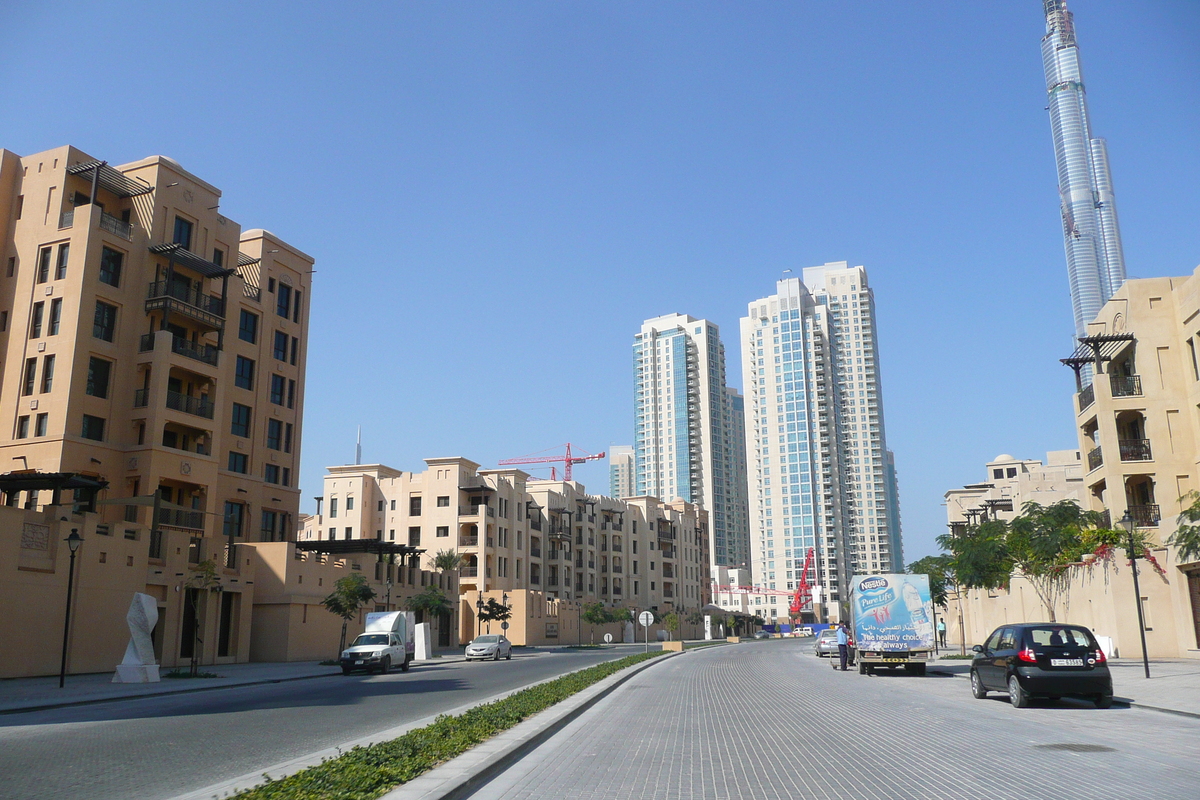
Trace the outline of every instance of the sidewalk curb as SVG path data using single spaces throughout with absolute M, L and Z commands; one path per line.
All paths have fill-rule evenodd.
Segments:
M 1186 717 L 1200 719 L 1200 713 L 1179 710 L 1144 704 L 1133 699 L 1121 696 L 1114 696 L 1114 704 L 1135 708 Z M 942 671 L 935 669 L 929 669 L 930 673 L 946 676 L 969 678 L 969 673 L 958 673 Z
M 529 754 L 627 681 L 646 669 L 685 654 L 686 650 L 682 652 L 670 652 L 615 674 L 572 697 L 557 704 L 447 762 L 395 788 L 381 796 L 378 800 L 459 800 L 465 798 Z
M 267 678 L 215 685 L 186 687 L 165 691 L 75 700 L 24 706 L 0 706 L 0 715 L 7 715 L 81 706 L 164 697 L 202 692 L 215 691 L 261 685 L 276 683 L 282 683 L 330 677 L 341 677 L 341 671 L 280 678 Z M 431 658 L 429 662 L 448 663 L 466 660 L 462 658 L 451 658 L 444 660 Z

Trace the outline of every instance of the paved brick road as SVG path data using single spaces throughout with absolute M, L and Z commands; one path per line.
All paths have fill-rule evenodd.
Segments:
M 962 678 L 869 677 L 830 670 L 827 660 L 813 658 L 806 643 L 775 641 L 699 650 L 646 670 L 593 708 L 528 757 L 476 793 L 475 798 L 534 798 L 683 800 L 888 798 L 898 800 L 994 800 L 998 797 L 1193 800 L 1200 796 L 1200 720 L 1135 709 L 1096 710 L 1088 704 L 1065 701 L 1018 711 L 1001 699 L 974 700 Z

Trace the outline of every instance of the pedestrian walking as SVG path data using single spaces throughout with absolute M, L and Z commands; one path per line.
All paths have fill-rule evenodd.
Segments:
M 839 625 L 837 632 L 837 643 L 839 652 L 840 664 L 840 668 L 843 672 L 847 670 L 847 664 L 849 656 L 849 633 L 847 623 L 843 621 Z
M 944 620 L 939 618 L 937 630 L 940 644 L 941 647 L 946 648 L 946 643 L 947 627 Z

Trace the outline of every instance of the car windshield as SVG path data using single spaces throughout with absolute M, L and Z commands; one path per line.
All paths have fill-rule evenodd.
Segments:
M 1055 625 L 1048 625 L 1028 629 L 1026 635 L 1029 641 L 1034 645 L 1056 647 L 1079 647 L 1091 649 L 1097 647 L 1088 629 Z
M 836 638 L 836 630 L 828 629 L 821 633 L 821 638 Z
M 388 634 L 362 634 L 355 639 L 352 646 L 373 645 L 388 645 Z
M 472 643 L 475 644 L 495 644 L 499 642 L 499 637 L 495 635 L 484 635 L 476 638 Z

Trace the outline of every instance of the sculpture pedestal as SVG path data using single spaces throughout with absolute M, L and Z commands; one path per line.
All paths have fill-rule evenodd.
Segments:
M 112 683 L 148 683 L 160 681 L 159 665 L 155 664 L 149 665 L 130 665 L 122 664 L 116 666 L 116 672 L 113 678 Z

